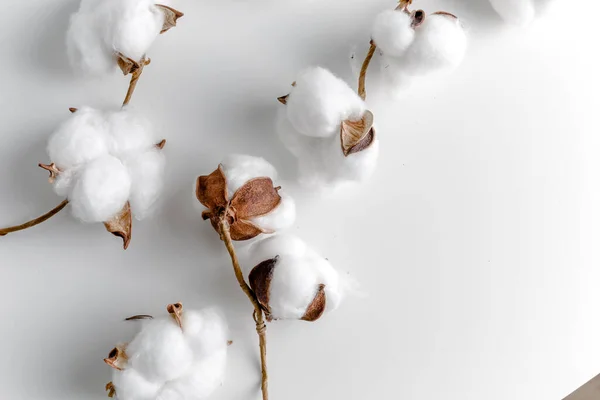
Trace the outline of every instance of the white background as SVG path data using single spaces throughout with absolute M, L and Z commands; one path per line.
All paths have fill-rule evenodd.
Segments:
M 367 85 L 371 107 L 377 119 L 382 149 L 378 172 L 368 183 L 321 200 L 294 185 L 295 163 L 273 133 L 278 96 L 285 94 L 299 70 L 319 63 L 354 83 L 348 56 L 354 45 L 362 58 L 369 42 L 369 26 L 377 12 L 395 7 L 393 0 L 180 0 L 174 5 L 186 13 L 178 27 L 161 36 L 149 54 L 153 61 L 144 73 L 131 104 L 151 117 L 168 142 L 168 189 L 162 209 L 154 219 L 136 223 L 128 252 L 100 225 L 82 225 L 64 212 L 42 226 L 0 239 L 0 397 L 7 399 L 102 399 L 111 370 L 101 361 L 117 342 L 129 339 L 134 327 L 120 320 L 137 313 L 161 314 L 168 302 L 181 301 L 189 308 L 215 304 L 224 308 L 233 329 L 227 383 L 213 398 L 225 400 L 258 398 L 258 352 L 250 306 L 235 281 L 225 249 L 208 223 L 203 223 L 195 210 L 192 188 L 196 175 L 210 173 L 225 154 L 235 152 L 264 156 L 280 169 L 285 187 L 297 197 L 298 218 L 293 231 L 312 244 L 339 269 L 360 281 L 367 298 L 349 298 L 339 310 L 316 323 L 278 322 L 268 326 L 271 399 L 535 400 L 560 399 L 600 371 L 600 253 L 599 127 L 598 6 L 591 0 L 565 2 L 557 12 L 524 31 L 506 27 L 485 0 L 417 0 L 415 6 L 430 12 L 442 9 L 462 16 L 470 32 L 470 48 L 463 66 L 451 76 L 416 87 L 398 102 L 388 99 L 380 89 L 378 63 L 370 70 Z M 63 42 L 69 14 L 78 7 L 73 0 L 21 0 L 7 4 L 0 16 L 0 122 L 0 225 L 19 223 L 59 204 L 37 162 L 48 162 L 44 147 L 49 134 L 68 114 L 68 107 L 86 104 L 101 107 L 120 105 L 129 80 L 117 74 L 94 82 L 74 78 L 67 65 Z

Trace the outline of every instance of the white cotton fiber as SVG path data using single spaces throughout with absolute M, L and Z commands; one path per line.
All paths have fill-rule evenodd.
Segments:
M 304 71 L 296 81 L 287 99 L 286 109 L 288 118 L 291 124 L 296 130 L 305 135 L 315 137 L 328 137 L 334 135 L 338 129 L 341 121 L 348 119 L 357 119 L 365 112 L 365 104 L 355 92 L 342 80 L 338 78 L 329 71 L 320 67 L 313 67 Z
M 106 114 L 109 128 L 110 146 L 110 153 L 118 157 L 124 157 L 133 152 L 138 152 L 147 150 L 155 146 L 159 139 L 155 136 L 149 121 L 130 108 L 126 108 Z
M 493 7 L 504 20 L 509 23 L 520 26 L 525 26 L 530 24 L 534 20 L 536 12 L 533 0 L 490 0 L 490 2 Z
M 95 74 L 109 73 L 117 67 L 116 56 L 119 52 L 135 61 L 140 61 L 144 56 L 162 29 L 165 15 L 155 6 L 155 0 L 82 0 L 79 10 L 71 16 L 70 23 L 66 39 L 68 56 L 73 67 L 80 71 Z
M 135 370 L 131 368 L 128 368 L 122 371 L 113 370 L 112 382 L 116 391 L 118 394 L 118 400 L 156 400 L 161 385 L 147 380 L 143 377 Z
M 139 220 L 143 219 L 152 212 L 163 189 L 164 185 L 164 180 L 165 158 L 161 149 L 155 148 L 151 149 L 139 154 L 129 156 L 125 162 L 132 181 L 131 190 L 129 200 L 134 216 Z
M 281 200 L 278 206 L 268 214 L 250 219 L 254 224 L 258 226 L 266 232 L 275 232 L 289 227 L 294 223 L 296 215 L 296 207 L 293 198 L 282 190 L 280 190 L 279 193 Z
M 108 128 L 105 116 L 103 112 L 86 107 L 80 109 L 59 126 L 57 130 L 50 137 L 47 148 L 50 158 L 60 170 L 75 167 L 99 157 L 108 153 Z
M 222 168 L 227 181 L 228 196 L 232 197 L 238 189 L 250 180 L 259 177 L 269 177 L 274 181 L 277 177 L 277 171 L 272 165 L 263 158 L 246 155 L 233 154 L 226 157 L 221 163 Z
M 372 31 L 372 38 L 376 45 L 385 53 L 391 56 L 397 57 L 402 56 L 414 40 L 415 32 L 412 26 L 412 19 L 410 15 L 402 11 L 396 10 L 386 10 L 378 15 L 375 20 Z
M 180 377 L 186 372 L 193 362 L 193 354 L 188 342 L 184 336 L 182 330 L 173 318 L 169 317 L 154 319 L 145 323 L 141 331 L 128 346 L 126 352 L 129 358 L 129 365 L 140 373 L 144 378 L 153 382 L 162 383 Z
M 122 210 L 129 197 L 131 185 L 131 179 L 126 168 L 118 158 L 107 155 L 94 160 L 82 167 L 68 197 L 72 207 L 72 214 L 84 222 L 103 222 L 109 220 Z
M 198 311 L 183 311 L 182 324 L 185 338 L 194 354 L 194 358 L 198 360 L 213 354 L 214 353 L 226 349 L 228 340 L 228 329 L 227 324 L 224 318 L 218 310 L 213 308 L 208 308 Z
M 316 138 L 308 137 L 295 130 L 290 123 L 284 109 L 278 112 L 277 131 L 279 137 L 287 149 L 296 156 L 298 163 L 298 179 L 302 185 L 313 188 L 325 188 L 333 190 L 349 182 L 359 182 L 367 180 L 376 169 L 379 152 L 379 141 L 377 135 L 371 146 L 359 152 L 344 156 L 341 146 L 341 141 L 339 133 L 328 138 Z
M 335 310 L 339 305 L 343 296 L 343 287 L 340 283 L 339 274 L 327 260 L 305 245 L 303 241 L 293 235 L 278 235 L 263 240 L 252 245 L 248 252 L 248 264 L 246 274 L 248 276 L 252 268 L 264 261 L 277 257 L 270 284 L 269 297 L 269 305 L 273 319 L 301 319 L 306 312 L 307 308 L 313 301 L 320 285 L 325 285 L 326 305 L 326 311 Z

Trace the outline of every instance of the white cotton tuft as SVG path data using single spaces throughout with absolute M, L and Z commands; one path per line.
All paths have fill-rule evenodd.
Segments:
M 132 180 L 131 191 L 129 199 L 133 214 L 138 220 L 142 220 L 152 212 L 164 187 L 164 182 L 165 158 L 161 149 L 153 148 L 145 152 L 130 156 L 126 159 L 125 164 L 128 170 Z
M 169 317 L 150 320 L 144 325 L 141 331 L 128 346 L 126 351 L 129 358 L 129 365 L 140 373 L 144 378 L 153 382 L 162 383 L 182 376 L 189 368 L 193 361 L 193 353 L 182 331 L 173 318 Z
M 296 216 L 296 207 L 294 199 L 282 190 L 278 192 L 281 197 L 281 200 L 278 206 L 269 213 L 262 216 L 252 218 L 251 221 L 256 225 L 266 232 L 275 232 L 289 227 L 294 223 Z
M 339 128 L 341 121 L 348 119 L 359 119 L 365 111 L 365 104 L 355 92 L 343 81 L 324 68 L 318 67 L 313 67 L 304 71 L 296 81 L 287 99 L 287 116 L 292 126 L 298 131 L 305 135 L 313 137 L 328 137 L 334 135 Z
M 324 285 L 326 300 L 326 311 L 333 311 L 338 307 L 343 297 L 343 291 L 344 285 L 340 285 L 339 274 L 328 261 L 306 245 L 301 239 L 291 235 L 279 235 L 262 240 L 252 245 L 248 252 L 248 263 L 250 271 L 246 271 L 247 277 L 253 267 L 264 261 L 276 258 L 276 263 L 271 276 L 269 292 L 269 302 L 270 314 L 273 319 L 301 319 L 305 314 L 309 306 L 314 300 L 320 285 Z
M 85 222 L 103 222 L 109 220 L 122 210 L 129 197 L 131 185 L 131 179 L 125 166 L 117 158 L 107 155 L 90 162 L 80 169 L 77 175 L 76 180 L 68 197 L 71 205 L 73 215 Z
M 118 395 L 117 396 L 118 400 L 155 400 L 161 387 L 159 384 L 147 380 L 143 377 L 134 369 L 129 368 L 122 371 L 116 370 L 113 371 L 112 382 Z
M 184 311 L 182 319 L 182 324 L 185 337 L 194 355 L 194 359 L 198 360 L 223 350 L 227 349 L 228 335 L 229 333 L 227 324 L 224 318 L 218 310 L 214 308 L 208 308 L 198 311 Z
M 119 52 L 135 61 L 140 61 L 144 56 L 162 29 L 165 15 L 157 8 L 155 0 L 82 0 L 79 10 L 71 16 L 66 40 L 68 57 L 73 67 L 82 72 L 93 74 L 101 74 L 111 72 L 117 67 L 116 56 Z
M 124 157 L 133 152 L 137 152 L 147 150 L 154 147 L 159 140 L 154 135 L 151 124 L 146 118 L 129 108 L 125 108 L 121 110 L 108 113 L 108 121 L 110 141 L 110 153 L 118 157 Z
M 221 163 L 222 168 L 227 181 L 228 196 L 232 197 L 238 189 L 251 179 L 262 177 L 270 177 L 274 182 L 277 177 L 277 171 L 272 165 L 263 158 L 246 155 L 233 154 L 226 157 Z
M 60 170 L 75 167 L 99 157 L 108 153 L 108 128 L 104 113 L 91 108 L 85 107 L 73 114 L 64 122 L 59 127 L 51 136 L 48 143 L 47 150 L 50 158 Z
M 490 0 L 491 4 L 498 14 L 507 22 L 519 26 L 527 26 L 535 19 L 536 11 L 533 0 Z
M 338 187 L 350 182 L 361 182 L 367 180 L 375 171 L 379 154 L 379 140 L 376 133 L 373 143 L 367 148 L 359 152 L 345 156 L 341 148 L 341 140 L 339 134 L 333 136 L 329 138 L 316 138 L 308 137 L 295 130 L 287 118 L 285 110 L 281 110 L 278 114 L 277 129 L 278 136 L 289 151 L 297 157 L 299 181 L 303 186 L 326 188 L 334 190 Z
M 77 176 L 77 169 L 73 168 L 69 169 L 63 171 L 58 175 L 53 183 L 53 187 L 54 191 L 58 196 L 63 197 L 67 197 L 71 189 L 76 176 Z
M 378 47 L 386 54 L 396 57 L 402 56 L 414 40 L 415 35 L 415 31 L 412 26 L 412 19 L 410 15 L 402 11 L 394 10 L 386 10 L 376 17 L 372 31 L 372 38 Z

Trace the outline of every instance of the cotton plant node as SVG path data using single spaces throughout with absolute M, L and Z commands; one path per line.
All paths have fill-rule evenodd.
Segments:
M 69 109 L 72 115 L 51 135 L 48 145 L 48 153 L 52 161 L 48 164 L 39 164 L 40 168 L 49 172 L 49 181 L 58 195 L 68 197 L 48 213 L 23 224 L 0 230 L 0 236 L 30 228 L 48 220 L 70 204 L 72 214 L 83 222 L 103 222 L 107 231 L 122 239 L 124 249 L 128 248 L 131 240 L 133 216 L 140 221 L 152 212 L 163 187 L 164 159 L 162 151 L 166 143 L 165 139 L 159 141 L 155 139 L 149 122 L 131 110 L 104 111 L 83 107 Z
M 455 15 L 445 11 L 437 11 L 427 16 L 424 10 L 410 10 L 413 1 L 401 0 L 395 10 L 384 11 L 377 16 L 373 26 L 370 47 L 359 72 L 358 92 L 362 99 L 366 99 L 366 75 L 375 52 L 378 47 L 382 55 L 382 70 L 387 87 L 399 93 L 416 78 L 427 76 L 431 74 L 452 70 L 462 62 L 466 49 L 466 36 L 461 23 Z
M 228 330 L 226 322 L 217 310 L 210 308 L 197 311 L 184 309 L 181 302 L 167 305 L 168 316 L 154 318 L 149 315 L 137 315 L 126 319 L 126 321 L 137 321 L 141 329 L 130 342 L 120 344 L 110 351 L 104 362 L 113 369 L 112 381 L 106 384 L 105 389 L 109 397 L 121 400 L 156 400 L 203 399 L 209 397 L 216 389 L 222 385 L 225 377 L 227 350 L 231 343 L 228 339 Z
M 290 226 L 295 221 L 295 203 L 281 188 L 272 182 L 277 179 L 276 169 L 262 158 L 240 155 L 232 155 L 225 160 L 210 175 L 200 176 L 196 182 L 196 198 L 207 209 L 202 212 L 202 218 L 209 221 L 224 243 L 230 256 L 235 276 L 239 285 L 254 307 L 253 316 L 258 337 L 261 363 L 261 390 L 263 400 L 268 400 L 267 342 L 264 310 L 254 292 L 246 282 L 233 242 L 252 239 L 263 233 L 272 233 Z
M 79 10 L 71 16 L 69 29 L 67 33 L 67 48 L 70 62 L 75 69 L 84 73 L 96 75 L 110 73 L 118 66 L 125 76 L 131 74 L 130 83 L 122 105 L 129 103 L 144 69 L 150 62 L 146 54 L 158 35 L 162 34 L 176 26 L 177 21 L 185 14 L 169 6 L 157 3 L 153 0 L 82 0 Z

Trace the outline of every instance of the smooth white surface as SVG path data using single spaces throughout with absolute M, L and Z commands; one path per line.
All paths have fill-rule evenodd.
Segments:
M 417 0 L 415 6 L 430 12 L 442 8 L 462 16 L 470 28 L 470 47 L 464 64 L 453 76 L 415 88 L 405 99 L 391 103 L 378 88 L 379 67 L 375 63 L 367 83 L 368 97 L 379 127 L 381 146 L 380 166 L 370 183 L 320 201 L 289 183 L 298 205 L 298 220 L 293 230 L 339 268 L 358 279 L 369 296 L 347 300 L 339 310 L 315 324 L 284 322 L 268 326 L 271 399 L 543 400 L 560 399 L 600 371 L 600 292 L 599 131 L 598 5 L 588 0 L 566 2 L 558 14 L 524 31 L 504 26 L 486 0 Z M 259 399 L 257 342 L 249 304 L 235 282 L 226 252 L 208 223 L 202 222 L 193 204 L 192 186 L 196 175 L 211 172 L 226 153 L 235 152 L 264 156 L 280 169 L 284 179 L 293 179 L 295 164 L 274 134 L 277 97 L 286 93 L 294 77 L 306 66 L 318 63 L 351 80 L 348 58 L 351 46 L 359 45 L 359 58 L 365 53 L 373 16 L 395 5 L 391 0 L 218 0 L 180 1 L 174 5 L 186 13 L 179 26 L 160 38 L 149 54 L 153 62 L 145 71 L 131 104 L 154 119 L 167 140 L 168 194 L 157 218 L 136 223 L 128 252 L 100 225 L 79 225 L 66 211 L 38 228 L 0 238 L 2 282 L 0 317 L 0 398 L 47 400 L 103 399 L 110 372 L 102 360 L 117 342 L 128 338 L 134 329 L 121 319 L 137 313 L 162 314 L 167 303 L 177 301 L 194 308 L 215 304 L 224 307 L 233 330 L 226 384 L 213 399 Z M 47 174 L 35 165 L 48 160 L 43 149 L 50 131 L 68 114 L 68 107 L 86 104 L 99 107 L 120 104 L 129 81 L 118 74 L 100 81 L 77 81 L 68 71 L 63 40 L 69 13 L 77 7 L 74 0 L 25 0 L 14 2 L 0 16 L 1 92 L 0 225 L 17 223 L 48 210 L 60 201 L 47 183 Z

